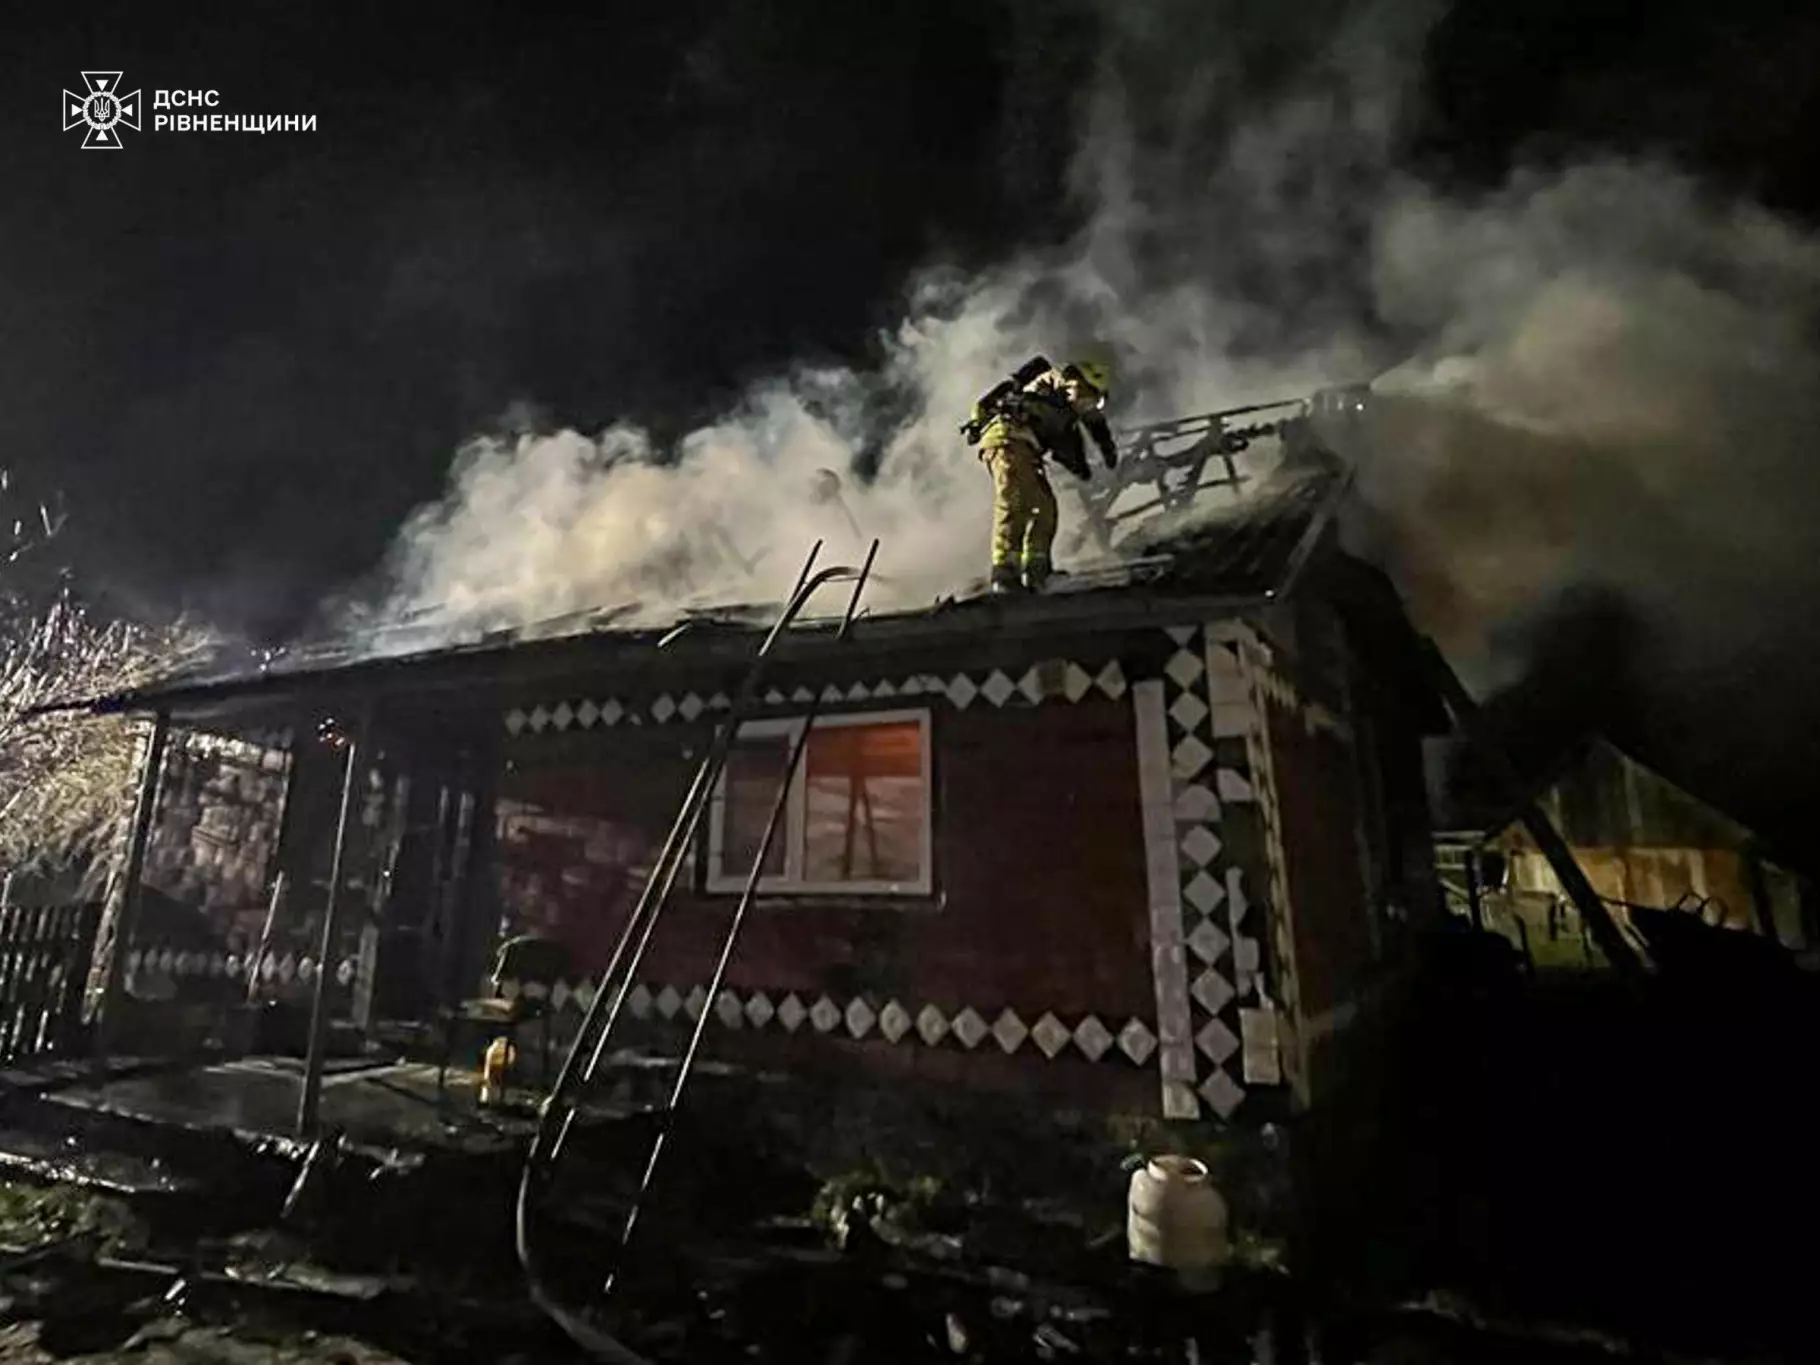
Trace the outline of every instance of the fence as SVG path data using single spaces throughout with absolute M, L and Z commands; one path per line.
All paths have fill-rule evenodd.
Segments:
M 0 906 L 0 1064 L 73 1052 L 79 1041 L 82 998 L 101 910 L 97 903 L 46 906 Z

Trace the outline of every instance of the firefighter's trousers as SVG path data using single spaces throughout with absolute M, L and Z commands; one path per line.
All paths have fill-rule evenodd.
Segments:
M 1016 442 L 986 448 L 981 456 L 993 474 L 994 510 L 992 546 L 992 574 L 995 582 L 1018 580 L 1035 585 L 1048 576 L 1051 565 L 1051 551 L 1057 528 L 1057 506 L 1054 492 L 1043 470 L 1042 457 L 1031 446 Z

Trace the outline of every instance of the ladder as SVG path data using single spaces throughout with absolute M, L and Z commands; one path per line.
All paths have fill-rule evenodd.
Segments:
M 542 1196 L 548 1191 L 581 1112 L 581 1096 L 594 1079 L 680 871 L 690 855 L 704 810 L 713 796 L 741 724 L 761 690 L 776 648 L 816 593 L 831 583 L 853 584 L 835 639 L 847 639 L 880 545 L 874 538 L 860 567 L 815 568 L 824 543 L 818 540 L 809 552 L 794 587 L 756 653 L 719 730 L 697 770 L 638 899 L 616 943 L 600 983 L 543 1106 L 521 1176 L 517 1202 L 515 1236 L 519 1260 L 535 1302 L 575 1342 L 599 1358 L 631 1365 L 642 1365 L 642 1358 L 604 1329 L 552 1293 L 536 1253 L 536 1223 Z M 809 703 L 793 740 L 766 825 L 741 894 L 721 944 L 707 992 L 666 1101 L 653 1115 L 658 1125 L 640 1181 L 612 1251 L 613 1265 L 602 1289 L 603 1302 L 612 1292 L 679 1108 L 736 943 L 755 895 L 820 705 L 819 693 Z M 663 638 L 658 648 L 666 647 L 690 628 L 687 622 Z

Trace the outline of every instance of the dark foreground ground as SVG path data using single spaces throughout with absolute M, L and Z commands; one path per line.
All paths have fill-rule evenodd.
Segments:
M 1643 986 L 1531 982 L 1453 957 L 1411 1008 L 1384 1021 L 1331 1116 L 1250 1138 L 1145 1126 L 908 1086 L 863 1089 L 710 1066 L 692 1093 L 625 1264 L 608 1254 L 650 1135 L 648 1120 L 626 1118 L 665 1067 L 631 1062 L 540 1204 L 533 1237 L 558 1297 L 586 1304 L 617 1271 L 610 1321 L 651 1360 L 834 1363 L 881 1360 L 1297 1362 L 1312 1347 L 1325 1362 L 1811 1361 L 1820 1358 L 1812 1299 L 1819 1129 L 1804 1058 L 1819 1019 L 1807 981 L 1750 968 L 1670 973 Z M 324 1108 L 349 1135 L 297 1185 L 302 1153 L 287 1144 L 188 1124 L 185 1115 L 282 1128 L 294 1083 L 281 1064 L 237 1063 L 0 1096 L 0 1289 L 0 1361 L 486 1362 L 585 1359 L 530 1301 L 511 1240 L 525 1117 L 475 1114 L 469 1093 L 439 1113 L 427 1070 L 400 1066 L 332 1079 Z M 1232 1191 L 1241 1255 L 1220 1293 L 1192 1297 L 1124 1260 L 1125 1158 L 1167 1143 L 1208 1155 Z

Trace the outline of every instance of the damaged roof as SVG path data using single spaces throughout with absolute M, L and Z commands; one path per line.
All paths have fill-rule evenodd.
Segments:
M 1008 598 L 989 595 L 984 582 L 920 609 L 875 613 L 862 611 L 845 646 L 930 644 L 989 626 L 996 636 L 1175 622 L 1211 612 L 1232 612 L 1268 604 L 1291 591 L 1331 524 L 1351 482 L 1349 470 L 1335 457 L 1317 450 L 1286 459 L 1255 493 L 1212 518 L 1145 527 L 1121 544 L 1119 559 L 1058 575 L 1042 594 Z M 141 688 L 107 696 L 65 700 L 40 709 L 120 713 L 189 708 L 240 698 L 289 694 L 407 671 L 422 681 L 456 667 L 466 676 L 486 661 L 585 650 L 594 654 L 610 640 L 616 657 L 654 652 L 686 627 L 690 645 L 679 653 L 699 655 L 732 644 L 749 653 L 751 639 L 773 623 L 778 604 L 737 604 L 682 614 L 666 624 L 634 623 L 636 607 L 622 606 L 579 612 L 448 644 L 446 626 L 395 625 L 363 635 L 330 638 L 272 651 L 243 651 Z M 803 617 L 788 636 L 791 647 L 832 640 L 836 621 Z

